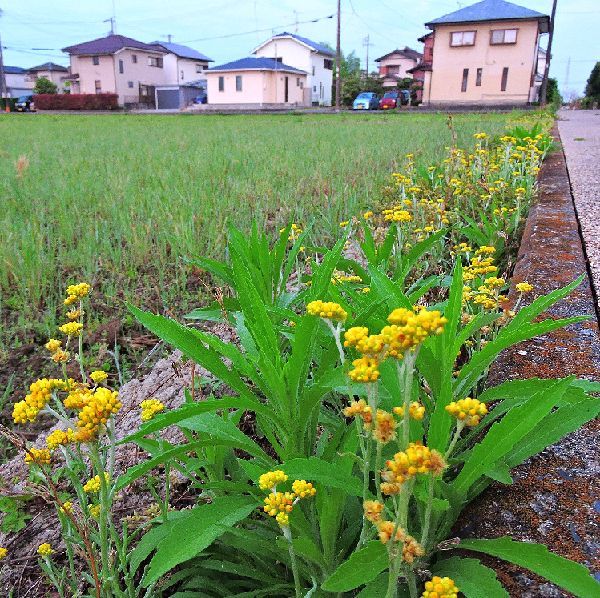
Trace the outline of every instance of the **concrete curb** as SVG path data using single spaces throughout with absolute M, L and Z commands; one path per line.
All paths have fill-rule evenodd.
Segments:
M 504 352 L 491 368 L 487 384 L 494 386 L 506 380 L 532 378 L 560 378 L 571 375 L 596 381 L 600 379 L 600 339 L 595 304 L 562 147 L 547 158 L 540 174 L 540 194 L 527 219 L 512 281 L 511 299 L 515 299 L 514 283 L 526 280 L 534 286 L 534 295 L 545 294 L 570 282 L 581 274 L 585 275 L 583 282 L 571 295 L 548 310 L 544 317 L 560 318 L 577 315 L 590 315 L 592 319 L 520 344 Z M 463 515 L 454 530 L 462 537 L 493 538 L 508 535 L 515 539 L 546 544 L 551 551 L 586 565 L 594 576 L 600 580 L 600 554 L 598 513 L 600 509 L 600 448 L 597 442 L 599 422 L 594 420 L 514 470 L 514 485 L 492 484 Z M 560 589 L 519 568 L 491 558 L 484 558 L 485 563 L 493 567 L 510 594 L 521 598 L 570 596 Z M 554 138 L 558 142 L 558 131 L 554 129 Z

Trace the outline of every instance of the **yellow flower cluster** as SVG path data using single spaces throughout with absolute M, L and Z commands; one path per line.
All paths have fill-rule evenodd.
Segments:
M 88 506 L 88 511 L 89 515 L 95 519 L 98 519 L 100 516 L 101 508 L 101 504 L 93 504 Z
M 423 308 L 416 307 L 413 309 L 397 308 L 387 317 L 391 325 L 383 327 L 379 334 L 370 334 L 367 327 L 352 327 L 345 332 L 343 345 L 347 348 L 355 348 L 363 357 L 352 361 L 353 367 L 348 374 L 353 381 L 367 383 L 376 382 L 380 376 L 379 366 L 380 362 L 388 357 L 401 359 L 407 350 L 413 350 L 425 340 L 428 336 L 440 334 L 447 320 L 443 317 L 439 311 L 428 311 Z
M 49 339 L 47 343 L 44 345 L 47 350 L 51 353 L 54 353 L 60 349 L 61 349 L 62 345 L 62 341 L 55 339 Z
M 361 277 L 357 275 L 348 274 L 342 271 L 335 270 L 333 274 L 331 281 L 334 286 L 340 283 L 361 283 L 362 281 Z
M 100 492 L 101 486 L 101 479 L 99 475 L 96 475 L 85 483 L 83 487 L 84 492 L 89 493 L 96 493 Z M 107 484 L 108 484 L 110 480 L 110 476 L 108 472 L 104 472 L 104 478 Z
M 58 327 L 60 328 L 58 329 L 64 334 L 68 336 L 78 336 L 82 333 L 83 325 L 79 322 L 68 322 Z
M 421 598 L 458 598 L 459 589 L 451 578 L 445 577 L 434 576 L 431 580 L 425 583 L 425 591 L 422 593 Z
M 425 407 L 418 402 L 414 401 L 409 404 L 409 417 L 415 420 L 420 421 L 424 418 L 425 412 Z M 393 408 L 393 412 L 400 417 L 404 417 L 404 407 L 398 406 Z
M 70 321 L 74 321 L 78 319 L 83 315 L 83 311 L 80 309 L 70 309 L 66 314 L 67 319 Z
M 118 392 L 102 387 L 98 387 L 92 392 L 86 395 L 86 400 L 79 413 L 77 424 L 80 429 L 84 429 L 91 433 L 92 436 L 96 436 L 101 426 L 106 424 L 110 416 L 118 412 L 122 405 L 118 397 Z
M 383 210 L 382 212 L 385 221 L 391 222 L 404 223 L 411 222 L 413 218 L 410 212 L 400 207 L 395 207 L 395 208 Z
M 446 466 L 445 462 L 441 454 L 435 450 L 431 450 L 427 447 L 419 443 L 410 443 L 406 450 L 397 452 L 392 459 L 386 462 L 386 468 L 382 473 L 382 478 L 385 483 L 382 483 L 381 487 L 383 494 L 396 494 L 400 492 L 402 484 L 409 479 L 419 474 L 427 474 L 440 475 Z
M 288 476 L 281 470 L 275 470 L 261 475 L 259 478 L 259 488 L 262 490 L 269 490 L 273 492 L 275 491 L 277 485 L 284 483 L 288 480 Z
M 107 379 L 108 378 L 108 374 L 104 371 L 100 370 L 96 370 L 92 372 L 91 371 L 90 378 L 94 384 L 100 384 L 104 383 Z
M 71 513 L 72 511 L 73 505 L 72 501 L 68 500 L 63 502 L 62 506 L 60 508 L 60 512 L 63 513 Z
M 524 293 L 529 292 L 533 290 L 533 286 L 527 282 L 523 281 L 525 282 L 517 283 L 516 286 L 516 290 L 521 293 Z
M 49 450 L 44 448 L 43 449 L 39 449 L 32 447 L 25 452 L 25 456 L 24 460 L 28 465 L 32 464 L 43 465 L 49 465 L 51 460 L 51 455 Z
M 66 431 L 59 429 L 55 430 L 49 434 L 46 438 L 46 445 L 51 452 L 61 445 L 66 445 L 75 441 L 75 435 L 74 431 L 70 427 Z
M 0 547 L 0 560 L 3 560 L 8 554 L 8 550 L 4 547 Z
M 38 547 L 37 552 L 38 554 L 43 557 L 48 557 L 54 553 L 54 551 L 49 543 L 43 543 Z
M 349 377 L 356 382 L 361 382 L 365 383 L 374 382 L 379 378 L 380 373 L 378 367 L 380 362 L 375 358 L 364 356 L 364 357 L 357 359 L 352 362 L 354 368 L 348 372 Z
M 338 303 L 332 302 L 324 302 L 320 300 L 315 300 L 307 304 L 307 312 L 308 314 L 333 321 L 342 322 L 346 320 L 348 314 Z
M 91 288 L 88 283 L 83 282 L 78 284 L 68 286 L 66 291 L 67 297 L 64 301 L 64 305 L 70 305 L 82 299 L 89 294 Z
M 352 401 L 348 407 L 344 408 L 343 412 L 346 417 L 360 417 L 366 425 L 372 423 L 372 413 L 371 408 L 364 399 L 361 399 L 357 401 Z
M 293 242 L 302 234 L 303 230 L 300 226 L 295 223 L 292 223 L 291 226 L 288 238 L 289 241 Z M 279 232 L 281 233 L 285 232 L 285 231 L 287 227 L 283 227 L 285 228 L 281 228 Z
M 384 509 L 384 505 L 380 502 L 375 500 L 368 500 L 363 503 L 364 516 L 369 522 L 375 523 L 381 520 L 381 515 Z
M 403 542 L 402 555 L 403 561 L 412 564 L 416 558 L 424 555 L 425 551 L 415 538 L 406 533 L 404 529 L 397 527 L 394 538 L 396 542 Z M 392 538 L 396 524 L 390 521 L 382 520 L 376 523 L 379 539 L 383 544 L 387 544 Z
M 295 480 L 292 484 L 292 492 L 284 492 L 276 491 L 276 485 L 285 482 L 288 478 L 282 470 L 276 470 L 259 476 L 259 487 L 263 490 L 269 490 L 270 492 L 264 500 L 263 511 L 275 519 L 280 526 L 285 527 L 289 525 L 289 514 L 293 509 L 293 507 L 299 500 L 312 497 L 316 494 L 316 490 L 311 483 L 301 480 Z
M 373 430 L 373 436 L 376 441 L 385 444 L 396 438 L 396 431 L 397 423 L 392 414 L 379 408 L 376 413 L 375 424 Z
M 153 399 L 147 399 L 142 401 L 140 405 L 141 411 L 141 421 L 148 421 L 154 418 L 154 416 L 163 411 L 164 411 L 165 407 L 163 403 L 157 399 L 151 398 Z
M 59 379 L 50 379 L 44 378 L 33 382 L 30 386 L 29 393 L 26 398 L 14 404 L 12 416 L 15 424 L 21 424 L 35 421 L 38 414 L 47 404 L 50 400 L 55 390 L 66 390 L 73 380 L 66 381 Z
M 464 422 L 467 426 L 472 427 L 477 426 L 480 422 L 481 418 L 487 414 L 488 410 L 485 404 L 477 399 L 468 397 L 458 401 L 452 402 L 444 408 L 451 415 Z

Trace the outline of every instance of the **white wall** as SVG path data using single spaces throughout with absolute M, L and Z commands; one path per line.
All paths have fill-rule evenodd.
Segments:
M 331 105 L 331 92 L 333 77 L 333 71 L 324 68 L 324 59 L 329 57 L 316 53 L 305 45 L 292 38 L 273 38 L 254 53 L 257 57 L 281 58 L 284 64 L 300 69 L 307 73 L 307 85 L 311 91 L 313 102 L 317 102 L 322 105 Z M 323 98 L 319 97 L 319 89 L 323 89 Z M 313 77 L 313 65 L 315 73 Z

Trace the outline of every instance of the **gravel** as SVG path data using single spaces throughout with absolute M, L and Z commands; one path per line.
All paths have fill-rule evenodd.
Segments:
M 560 135 L 566 158 L 576 207 L 591 271 L 597 299 L 600 291 L 600 110 L 560 110 L 558 124 Z

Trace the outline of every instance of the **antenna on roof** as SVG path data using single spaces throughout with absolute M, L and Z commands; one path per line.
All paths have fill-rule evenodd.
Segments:
M 169 44 L 170 43 L 172 42 L 173 35 L 172 34 L 168 34 L 160 37 L 166 37 Z
M 295 9 L 293 12 L 295 17 L 295 25 L 294 32 L 297 33 L 298 33 L 298 26 L 299 24 L 298 13 Z
M 113 17 L 108 18 L 110 19 L 103 20 L 103 24 L 104 23 L 110 22 L 111 26 L 110 27 L 110 35 L 114 35 L 116 31 L 116 25 L 115 18 Z

